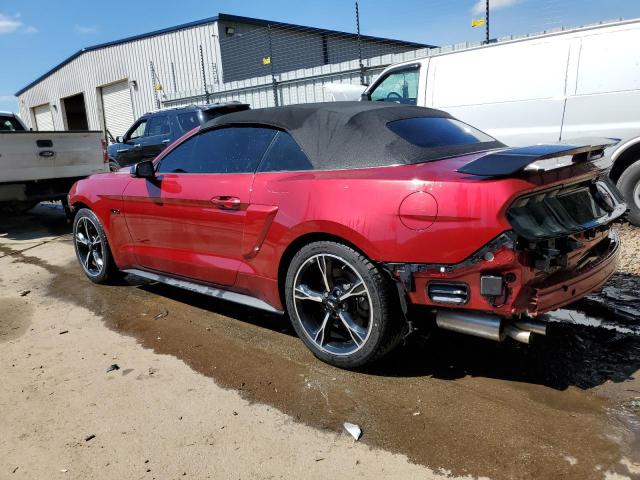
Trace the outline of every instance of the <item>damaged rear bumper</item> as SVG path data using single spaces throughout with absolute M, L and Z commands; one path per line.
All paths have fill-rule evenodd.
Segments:
M 527 313 L 535 315 L 560 308 L 585 296 L 602 286 L 611 276 L 615 272 L 618 265 L 620 252 L 620 241 L 616 232 L 612 229 L 609 234 L 609 245 L 603 256 L 581 271 L 559 279 L 550 279 L 538 285 L 525 287 L 521 292 L 520 302 L 516 301 L 516 304 L 526 302 Z
M 602 286 L 616 270 L 620 251 L 620 242 L 617 234 L 606 226 L 604 231 L 587 233 L 570 239 L 565 245 L 579 245 L 557 257 L 552 265 L 539 259 L 540 251 L 519 247 L 517 238 L 510 232 L 506 232 L 465 261 L 455 265 L 385 264 L 387 268 L 404 290 L 409 303 L 438 310 L 453 309 L 495 315 L 507 319 L 513 319 L 525 315 L 534 317 L 576 301 Z

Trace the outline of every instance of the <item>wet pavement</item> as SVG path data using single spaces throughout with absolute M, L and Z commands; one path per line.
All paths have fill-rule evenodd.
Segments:
M 579 303 L 573 308 L 551 313 L 547 338 L 538 338 L 529 346 L 513 343 L 500 344 L 443 331 L 434 331 L 429 338 L 413 337 L 403 347 L 373 367 L 354 372 L 335 369 L 315 359 L 294 334 L 287 319 L 158 284 L 154 284 L 129 276 L 118 286 L 97 286 L 88 281 L 68 253 L 72 246 L 68 227 L 59 209 L 41 205 L 25 219 L 11 219 L 0 227 L 0 256 L 11 255 L 16 262 L 38 264 L 55 276 L 45 292 L 38 293 L 89 308 L 114 330 L 134 337 L 145 347 L 177 357 L 221 385 L 238 391 L 250 401 L 271 405 L 302 422 L 331 431 L 340 431 L 345 420 L 362 426 L 364 443 L 406 455 L 414 462 L 457 474 L 498 478 L 613 478 L 614 471 L 626 479 L 640 476 L 640 335 L 640 323 L 633 313 L 640 290 L 640 277 L 632 273 L 618 274 L 603 292 Z M 45 262 L 29 253 L 29 248 L 54 239 L 61 252 L 60 262 Z M 10 310 L 10 305 L 1 306 L 0 316 Z M 20 247 L 5 243 L 20 240 Z M 11 335 L 20 335 L 16 328 L 10 328 Z

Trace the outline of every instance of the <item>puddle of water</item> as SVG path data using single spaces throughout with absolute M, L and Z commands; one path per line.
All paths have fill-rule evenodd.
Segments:
M 640 325 L 635 326 L 627 324 L 622 324 L 615 320 L 610 320 L 596 316 L 587 314 L 580 311 L 574 310 L 561 309 L 547 314 L 547 320 L 551 322 L 560 323 L 567 323 L 575 325 L 605 329 L 628 335 L 640 336 Z

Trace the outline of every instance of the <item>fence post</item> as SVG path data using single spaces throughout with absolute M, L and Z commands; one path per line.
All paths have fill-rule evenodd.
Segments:
M 199 47 L 200 60 L 201 64 L 201 71 L 204 90 L 205 93 L 206 103 L 210 103 L 210 94 L 208 90 L 206 79 L 206 75 L 204 59 L 202 44 Z
M 275 77 L 274 70 L 273 48 L 272 41 L 272 31 L 270 23 L 268 26 L 268 35 L 269 57 L 269 61 L 270 71 L 272 82 L 272 87 L 274 103 L 275 107 L 279 106 L 277 86 L 277 82 Z
M 355 3 L 356 21 L 357 37 L 358 55 L 360 74 L 360 84 L 364 86 L 365 84 L 365 75 L 362 54 L 362 47 L 360 31 L 359 6 L 358 0 L 356 0 Z
M 154 67 L 153 61 L 150 61 L 150 70 L 152 82 L 152 86 L 154 94 L 154 97 L 156 105 L 156 109 L 159 110 L 161 107 L 160 101 L 158 96 L 158 92 L 157 88 L 158 84 L 156 74 Z

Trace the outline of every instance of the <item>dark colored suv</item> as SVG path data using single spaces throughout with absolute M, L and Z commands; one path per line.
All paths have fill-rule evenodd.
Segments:
M 154 158 L 170 144 L 184 134 L 212 119 L 225 114 L 250 109 L 249 105 L 238 102 L 229 102 L 204 105 L 195 105 L 147 113 L 139 118 L 129 129 L 124 136 L 116 138 L 116 143 L 109 145 L 108 152 L 110 168 L 114 171 L 122 167 L 134 164 L 144 160 L 149 160 Z

